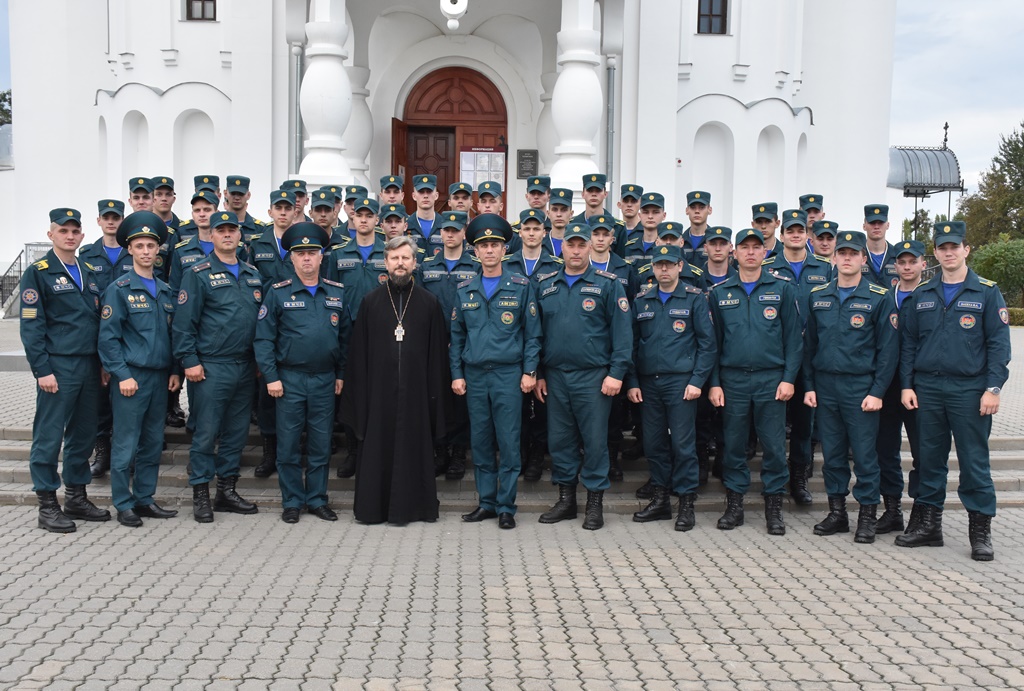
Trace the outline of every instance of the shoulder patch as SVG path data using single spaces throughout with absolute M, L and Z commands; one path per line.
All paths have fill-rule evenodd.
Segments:
M 617 280 L 617 276 L 614 273 L 599 269 L 595 269 L 595 273 L 600 276 L 614 280 Z
M 250 239 L 250 243 L 254 242 L 262 238 L 262 233 L 257 233 L 259 234 L 254 234 Z
M 556 263 L 560 264 L 564 264 L 564 259 L 561 258 L 553 255 L 549 255 L 550 258 Z
M 920 289 L 930 285 L 933 279 L 929 278 L 918 285 L 914 292 L 915 292 Z
M 998 284 L 996 282 L 989 279 L 985 278 L 979 276 L 978 279 L 981 284 L 990 287 L 994 287 Z
M 879 286 L 875 284 L 869 283 L 869 289 L 870 291 L 881 295 L 885 295 L 889 292 L 885 287 Z
M 255 225 L 259 226 L 266 225 L 266 223 L 257 218 L 252 218 L 253 221 Z
M 180 219 L 179 220 L 179 227 L 187 225 L 191 223 L 191 219 L 184 220 Z
M 457 288 L 461 288 L 466 287 L 471 283 L 473 279 L 468 279 L 466 280 L 461 282 L 457 284 Z
M 202 261 L 191 268 L 196 274 L 203 270 L 208 269 L 212 266 L 209 261 Z
M 529 279 L 517 274 L 513 274 L 511 278 L 512 282 L 517 284 L 524 285 L 529 285 Z
M 96 271 L 96 267 L 91 264 L 87 262 L 83 261 L 82 263 L 90 270 L 92 271 Z
M 189 240 L 184 240 L 174 245 L 175 249 L 179 248 L 187 244 L 191 241 Z
M 271 286 L 274 288 L 279 288 L 291 285 L 292 283 L 292 279 L 286 279 L 286 280 L 276 283 Z
M 696 276 L 702 276 L 704 273 L 704 271 L 698 267 L 691 264 L 690 267 L 691 272 Z
M 830 283 L 826 283 L 812 288 L 811 292 L 816 292 L 821 291 L 826 289 L 831 285 Z
M 34 267 L 40 270 L 44 270 L 49 267 L 48 260 L 43 259 L 38 261 L 33 264 Z
M 819 255 L 815 254 L 811 255 L 819 261 L 830 265 L 831 265 L 831 261 L 826 257 Z
M 440 256 L 440 252 L 439 254 L 432 255 L 423 260 L 425 264 L 427 262 L 431 262 L 435 261 L 438 256 Z M 421 252 L 424 250 L 418 250 Z
M 480 263 L 480 259 L 474 254 L 469 254 L 470 261 L 478 263 Z
M 651 264 L 646 264 L 642 266 L 637 270 L 637 274 L 642 274 L 647 272 L 651 270 L 652 266 Z
M 344 284 L 325 278 L 320 279 L 326 284 L 338 287 L 344 287 Z M 287 282 L 290 283 L 292 279 L 287 279 Z M 273 287 L 277 287 L 276 285 Z
M 773 264 L 775 261 L 777 257 L 773 255 L 772 257 L 767 258 L 762 261 L 762 266 L 769 265 Z

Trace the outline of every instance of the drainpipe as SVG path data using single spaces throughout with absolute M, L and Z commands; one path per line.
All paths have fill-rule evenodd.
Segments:
M 300 168 L 303 156 L 302 123 L 300 105 L 300 93 L 302 74 L 303 50 L 301 44 L 295 43 L 291 51 L 294 58 L 293 93 L 294 115 L 294 152 L 293 170 L 296 175 Z
M 609 182 L 609 190 L 614 190 L 614 149 L 615 133 L 614 124 L 615 108 L 614 104 L 615 92 L 615 76 L 617 60 L 615 56 L 611 55 L 607 57 L 607 92 L 606 96 L 607 102 L 606 160 L 606 175 Z

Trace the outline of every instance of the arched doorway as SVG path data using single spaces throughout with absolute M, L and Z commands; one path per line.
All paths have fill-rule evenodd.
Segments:
M 392 142 L 392 170 L 405 170 L 407 182 L 415 174 L 437 174 L 439 195 L 436 210 L 447 208 L 448 185 L 461 180 L 475 186 L 486 178 L 498 180 L 505 189 L 507 180 L 507 112 L 501 93 L 487 77 L 477 71 L 463 67 L 446 67 L 427 74 L 414 86 L 406 101 L 402 119 L 393 119 Z M 406 207 L 414 208 L 411 196 L 411 184 L 406 185 Z M 462 170 L 472 171 L 473 179 L 462 180 Z

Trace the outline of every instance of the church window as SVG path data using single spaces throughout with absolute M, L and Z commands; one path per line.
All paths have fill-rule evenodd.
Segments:
M 187 16 L 187 20 L 202 20 L 211 21 L 216 20 L 216 0 L 186 0 Z
M 727 34 L 727 0 L 700 0 L 698 10 L 698 33 L 703 34 Z

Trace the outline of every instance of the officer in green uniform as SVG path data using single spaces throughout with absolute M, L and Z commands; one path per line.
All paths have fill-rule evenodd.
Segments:
M 678 275 L 683 266 L 682 250 L 676 246 L 663 245 L 656 250 L 653 262 L 657 283 L 638 294 L 633 305 L 634 356 L 635 370 L 628 376 L 629 400 L 642 406 L 645 448 L 652 477 L 653 490 L 651 502 L 632 517 L 637 522 L 672 519 L 670 491 L 680 496 L 675 530 L 688 531 L 695 525 L 694 506 L 699 477 L 695 438 L 695 424 L 699 396 L 717 357 L 717 345 L 705 295 L 701 290 L 680 280 Z
M 339 244 L 351 240 L 347 225 L 338 225 L 338 195 L 329 187 L 324 187 L 311 192 L 310 215 L 314 223 L 324 229 L 329 235 L 331 244 Z
M 469 219 L 464 212 L 447 211 L 438 215 L 435 220 L 438 235 L 443 241 L 443 251 L 425 258 L 418 269 L 418 277 L 424 288 L 438 299 L 443 313 L 447 315 L 451 313 L 456 301 L 456 289 L 458 285 L 473 278 L 480 270 L 480 261 L 465 249 L 465 229 Z M 446 440 L 435 447 L 435 473 L 439 475 L 443 473 L 448 480 L 459 480 L 465 476 L 466 450 L 469 440 L 469 419 L 465 397 L 454 397 L 452 403 L 452 419 L 448 420 Z
M 394 237 L 403 236 L 407 234 L 408 228 L 407 215 L 403 206 L 396 204 L 386 204 L 381 206 L 380 211 L 380 220 L 383 233 L 382 241 L 386 242 Z
M 39 503 L 38 526 L 51 532 L 75 532 L 74 518 L 90 521 L 110 520 L 109 512 L 96 507 L 87 499 L 86 486 L 92 479 L 88 459 L 96 438 L 97 424 L 97 403 L 100 375 L 96 346 L 99 323 L 99 289 L 93 271 L 74 256 L 83 239 L 80 212 L 69 207 L 51 210 L 48 237 L 54 245 L 44 258 L 27 267 L 21 279 L 20 333 L 25 353 L 38 386 L 30 454 L 30 472 Z M 63 441 L 63 481 L 66 487 L 63 512 L 55 495 L 62 481 L 56 470 Z
M 752 205 L 752 226 L 760 231 L 765 240 L 765 260 L 769 259 L 782 250 L 776 234 L 780 225 L 780 220 L 778 214 L 778 204 L 774 202 L 763 202 Z
M 540 523 L 552 523 L 577 517 L 576 484 L 582 482 L 588 493 L 584 529 L 595 530 L 603 526 L 603 493 L 610 485 L 608 478 L 607 423 L 613 397 L 618 394 L 631 364 L 632 339 L 629 302 L 615 275 L 589 266 L 591 228 L 587 223 L 573 222 L 567 226 L 562 251 L 565 263 L 561 271 L 540 283 L 538 303 L 543 327 L 542 358 L 544 377 L 538 381 L 535 392 L 539 400 L 548 402 L 549 445 L 552 458 L 552 482 L 559 488 L 559 498 L 554 507 L 540 516 Z
M 170 286 L 154 275 L 154 261 L 167 235 L 166 224 L 155 213 L 143 211 L 130 214 L 120 226 L 116 238 L 132 257 L 134 267 L 108 287 L 103 294 L 98 351 L 104 370 L 109 373 L 113 412 L 117 421 L 113 441 L 111 472 L 112 499 L 119 523 L 129 527 L 141 527 L 141 517 L 170 518 L 177 515 L 177 511 L 163 509 L 154 500 L 163 441 L 168 391 L 178 391 L 181 381 L 171 350 L 171 325 L 175 302 Z M 134 460 L 134 475 L 128 469 Z
M 800 207 L 807 215 L 808 229 L 812 231 L 817 222 L 821 220 L 825 217 L 825 212 L 823 206 L 823 196 L 815 193 L 810 193 L 799 196 L 799 203 Z
M 711 204 L 711 194 L 705 191 L 695 190 L 687 193 L 687 203 L 686 214 L 690 222 L 690 226 L 682 235 L 683 258 L 690 264 L 702 269 L 706 266 L 707 256 L 704 244 L 708 238 L 707 233 L 709 222 L 709 217 L 713 211 Z
M 641 200 L 639 216 L 643 232 L 626 242 L 625 255 L 626 261 L 637 266 L 638 268 L 650 264 L 657 244 L 659 224 L 665 220 L 664 197 L 661 193 L 645 191 Z
M 757 229 L 744 229 L 737 234 L 736 253 L 738 261 L 738 274 L 714 287 L 709 298 L 720 356 L 711 376 L 710 401 L 717 407 L 723 408 L 723 424 L 726 443 L 722 477 L 727 490 L 727 509 L 717 524 L 719 529 L 730 530 L 744 523 L 743 499 L 750 485 L 750 471 L 745 458 L 743 442 L 749 435 L 751 419 L 764 448 L 761 471 L 767 530 L 772 535 L 786 534 L 781 508 L 788 475 L 785 453 L 785 403 L 792 397 L 803 354 L 801 323 L 794 290 L 789 281 L 764 269 L 764 237 Z
M 214 192 L 208 189 L 202 189 L 195 192 L 191 200 L 192 219 L 197 231 L 194 235 L 177 243 L 171 252 L 168 282 L 173 291 L 177 291 L 181 283 L 183 274 L 195 263 L 210 253 L 213 249 L 211 222 L 217 211 L 218 200 Z
M 502 262 L 506 245 L 514 233 L 505 219 L 492 213 L 476 217 L 468 228 L 469 240 L 476 248 L 482 270 L 477 276 L 458 285 L 451 317 L 451 344 L 449 350 L 453 392 L 466 400 L 469 411 L 475 482 L 479 498 L 478 508 L 461 518 L 468 523 L 497 517 L 501 529 L 515 528 L 517 482 L 520 470 L 521 395 L 531 393 L 535 385 L 540 352 L 540 325 L 533 286 L 530 280 L 509 270 Z
M 832 276 L 832 266 L 830 262 L 809 252 L 807 242 L 806 213 L 798 209 L 788 209 L 782 213 L 782 251 L 765 260 L 763 265 L 770 271 L 788 278 L 795 289 L 802 317 L 806 321 L 809 295 L 812 289 L 828 284 Z M 803 403 L 807 390 L 802 374 L 796 379 L 794 396 L 787 402 L 787 418 L 791 425 L 789 462 L 790 492 L 795 503 L 805 505 L 812 503 L 813 498 L 806 484 L 812 459 L 812 436 L 814 425 L 814 410 Z
M 965 244 L 966 226 L 961 221 L 935 223 L 933 239 L 942 274 L 920 285 L 906 303 L 902 315 L 900 372 L 903 406 L 917 411 L 920 458 L 920 481 L 915 506 L 921 504 L 919 522 L 895 539 L 898 546 L 942 546 L 942 514 L 945 497 L 951 434 L 955 439 L 960 469 L 958 495 L 968 513 L 972 559 L 986 561 L 994 559 L 990 525 L 997 508 L 991 475 L 988 443 L 993 415 L 998 412 L 1001 389 L 1007 380 L 1010 356 L 1009 317 L 1001 292 L 993 281 L 980 277 L 965 265 L 969 247 Z
M 309 200 L 309 196 L 306 181 L 296 179 L 294 180 L 288 180 L 280 184 L 279 190 L 284 191 L 292 191 L 295 197 L 295 202 L 293 223 L 303 222 L 311 222 L 311 220 L 305 213 L 305 209 Z
M 416 205 L 415 211 L 408 216 L 408 225 L 409 233 L 415 240 L 419 248 L 429 256 L 440 252 L 442 248 L 441 237 L 437 227 L 437 214 L 433 211 L 439 195 L 436 189 L 437 181 L 437 175 L 417 175 L 412 180 L 414 191 L 412 196 Z
M 98 201 L 98 215 L 97 222 L 101 230 L 101 237 L 93 243 L 84 246 L 79 252 L 79 260 L 86 263 L 92 268 L 97 285 L 102 293 L 112 281 L 131 269 L 132 265 L 131 258 L 118 243 L 117 232 L 124 214 L 124 203 L 118 200 L 107 199 Z M 108 387 L 103 385 L 98 402 L 98 426 L 96 439 L 94 460 L 90 468 L 93 478 L 99 478 L 105 475 L 110 466 L 110 438 L 112 427 L 112 418 L 109 391 Z
M 224 202 L 225 209 L 234 213 L 238 217 L 243 236 L 243 243 L 247 248 L 254 237 L 265 231 L 265 224 L 249 214 L 248 206 L 251 195 L 249 178 L 241 175 L 229 175 L 226 179 Z
M 733 229 L 723 226 L 708 227 L 707 236 L 704 243 L 704 247 L 707 254 L 707 263 L 703 273 L 710 287 L 716 285 L 736 274 L 736 270 L 731 258 Z
M 572 218 L 571 221 L 589 223 L 593 217 L 602 216 L 613 218 L 611 211 L 604 206 L 607 196 L 607 176 L 598 172 L 582 176 L 583 198 L 586 205 L 584 211 Z M 615 230 L 615 240 L 612 251 L 622 257 L 627 257 L 626 249 L 627 233 L 624 223 L 616 221 Z
M 627 183 L 620 186 L 620 201 L 616 204 L 622 214 L 622 222 L 625 229 L 625 237 L 627 242 L 644 232 L 639 217 L 640 203 L 644 190 L 642 186 L 632 183 Z
M 866 259 L 864 233 L 843 231 L 837 242 L 835 280 L 812 289 L 807 302 L 803 376 L 806 387 L 803 403 L 816 409 L 822 439 L 824 460 L 823 470 L 830 513 L 813 528 L 816 535 L 830 535 L 850 531 L 846 502 L 851 476 L 847 450 L 852 448 L 856 482 L 853 493 L 860 507 L 855 538 L 858 543 L 874 543 L 880 477 L 876 441 L 885 392 L 898 364 L 897 335 L 897 312 L 887 290 L 862 278 L 861 268 Z
M 404 211 L 404 180 L 402 175 L 385 175 L 380 178 L 380 194 L 379 203 L 382 205 L 395 205 L 402 206 Z
M 200 174 L 193 177 L 194 191 L 208 190 L 213 191 L 216 197 L 220 200 L 221 196 L 220 180 L 219 176 L 210 174 Z
M 258 310 L 263 297 L 262 280 L 256 269 L 238 258 L 242 234 L 233 213 L 217 213 L 212 232 L 213 251 L 205 258 L 193 264 L 184 272 L 173 321 L 172 343 L 175 358 L 180 361 L 193 392 L 193 402 L 190 419 L 195 425 L 190 454 L 189 482 L 193 489 L 193 514 L 196 522 L 213 522 L 213 510 L 249 514 L 256 513 L 258 508 L 238 495 L 236 489 L 242 450 L 247 440 L 254 389 L 255 368 L 253 346 Z M 217 477 L 217 493 L 211 510 L 209 483 Z
M 339 218 L 339 234 L 350 239 L 355 237 L 356 231 L 354 222 L 355 202 L 358 199 L 365 199 L 369 197 L 368 191 L 365 187 L 357 185 L 350 185 L 343 188 L 342 195 L 343 204 L 342 209 L 345 215 L 345 219 L 343 223 Z
M 180 225 L 180 220 L 173 211 L 173 205 L 176 200 L 176 195 L 174 187 L 174 180 L 168 176 L 156 176 L 150 179 L 154 186 L 153 199 L 153 211 L 162 219 L 170 231 Z
M 682 237 L 682 224 L 675 221 L 661 221 L 657 227 L 657 239 L 654 247 L 649 250 L 650 257 L 656 256 L 657 248 L 664 245 L 673 245 L 680 248 L 683 258 L 683 266 L 680 272 L 680 279 L 685 283 L 695 286 L 703 291 L 707 291 L 710 286 L 702 269 L 689 263 L 686 259 L 686 252 Z M 652 286 L 656 283 L 651 263 L 642 263 L 643 257 L 638 255 L 636 263 L 639 286 Z
M 361 303 L 366 294 L 387 281 L 388 277 L 384 255 L 385 240 L 374 229 L 379 210 L 377 201 L 358 197 L 353 203 L 356 234 L 354 239 L 332 247 L 328 255 L 322 261 L 328 265 L 320 267 L 327 279 L 344 285 L 347 310 L 353 323 L 358 313 Z M 338 478 L 349 478 L 355 474 L 359 447 L 353 430 L 346 428 L 346 456 L 337 469 Z M 400 211 L 402 207 L 395 205 L 388 205 L 397 207 L 395 211 Z
M 835 249 L 835 240 L 838 227 L 836 223 L 832 221 L 822 221 L 814 223 L 811 242 L 815 254 L 831 263 Z
M 870 204 L 864 207 L 864 218 L 863 229 L 867 236 L 867 246 L 868 260 L 865 265 L 864 271 L 871 281 L 887 288 L 893 289 L 900 280 L 895 266 L 896 258 L 894 247 L 886 241 L 886 234 L 889 228 L 888 215 L 889 206 L 882 204 Z
M 138 176 L 132 178 L 128 181 L 129 189 L 129 203 L 133 211 L 148 210 L 152 210 L 153 204 L 153 182 L 148 178 Z
M 566 188 L 554 188 L 551 190 L 547 222 L 545 224 L 548 231 L 545 245 L 550 247 L 549 252 L 556 257 L 561 258 L 561 246 L 567 225 L 572 221 L 573 215 L 572 205 L 573 201 L 573 191 Z
M 448 189 L 448 205 L 450 211 L 460 211 L 468 214 L 472 209 L 473 202 L 472 200 L 473 188 L 472 184 L 460 181 L 451 183 Z
M 298 223 L 287 230 L 282 239 L 282 247 L 288 252 L 296 276 L 273 284 L 259 310 L 255 344 L 257 362 L 268 392 L 277 402 L 278 467 L 283 509 L 282 521 L 296 524 L 303 507 L 322 520 L 337 521 L 337 515 L 328 505 L 327 487 L 335 395 L 340 395 L 343 386 L 346 352 L 352 323 L 342 284 L 320 277 L 320 262 L 330 237 L 325 230 L 313 223 Z M 304 476 L 301 462 L 300 441 L 304 431 L 306 435 L 307 456 Z

